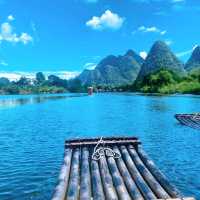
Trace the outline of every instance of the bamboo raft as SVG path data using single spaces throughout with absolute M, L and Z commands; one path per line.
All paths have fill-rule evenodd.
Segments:
M 195 129 L 199 129 L 200 131 L 200 115 L 198 114 L 176 114 L 175 117 L 182 125 L 186 125 L 187 126 Z
M 89 199 L 98 200 L 154 200 L 158 199 L 163 200 L 169 200 L 174 199 L 179 200 L 194 200 L 194 198 L 184 198 L 178 190 L 174 186 L 170 184 L 166 178 L 149 158 L 140 146 L 141 144 L 137 138 L 133 137 L 121 137 L 116 138 L 112 137 L 113 138 L 103 138 L 103 148 L 112 150 L 114 154 L 112 155 L 108 155 L 104 152 L 103 156 L 97 158 L 99 159 L 94 159 L 93 154 L 96 149 L 96 152 L 101 145 L 98 146 L 99 138 L 95 139 L 71 140 L 65 142 L 65 149 L 64 162 L 59 175 L 58 182 L 53 195 L 52 200 L 91 200 Z

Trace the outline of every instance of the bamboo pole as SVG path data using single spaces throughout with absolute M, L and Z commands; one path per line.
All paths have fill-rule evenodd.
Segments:
M 84 147 L 82 150 L 82 157 L 81 161 L 82 159 L 81 166 L 81 176 L 80 193 L 80 200 L 86 200 L 91 199 L 91 187 L 90 172 L 89 159 L 88 161 L 89 157 L 89 152 L 87 147 Z
M 162 198 L 166 199 L 171 197 L 168 194 L 156 180 L 154 177 L 150 172 L 145 166 L 139 157 L 134 148 L 132 145 L 129 145 L 128 150 L 130 154 L 131 157 L 140 173 L 143 177 L 144 179 L 149 185 L 151 189 L 156 195 L 158 198 Z
M 105 157 L 101 157 L 101 159 L 99 161 L 99 166 L 102 180 L 103 186 L 105 192 L 106 200 L 118 200 L 118 198 L 114 187 L 113 184 L 112 178 L 109 172 L 108 165 L 107 167 L 107 162 Z
M 132 178 L 122 158 L 118 158 L 116 161 L 118 168 L 122 176 L 125 183 L 127 189 L 132 199 L 137 200 L 144 200 L 144 199 L 141 194 Z M 117 146 L 116 145 L 113 149 L 114 151 L 120 155 L 120 152 Z
M 114 158 L 112 157 L 108 157 L 107 159 L 109 170 L 110 168 L 110 172 L 113 180 L 113 183 L 117 192 L 119 200 L 131 200 L 130 195 L 129 195 L 124 183 L 124 182 L 120 174 L 118 169 Z
M 180 193 L 174 186 L 170 184 L 166 177 L 162 173 L 156 166 L 153 161 L 149 159 L 147 155 L 143 150 L 142 148 L 138 148 L 138 154 L 143 162 L 154 176 L 159 182 L 162 186 L 168 193 L 172 198 L 180 198 L 182 197 Z
M 143 178 L 138 171 L 127 150 L 125 146 L 122 146 L 120 147 L 123 158 L 126 164 L 128 169 L 134 180 L 138 188 L 142 194 L 145 200 L 148 200 L 157 199 L 153 192 L 152 191 L 146 183 Z
M 101 178 L 99 169 L 98 162 L 94 160 L 91 160 L 91 172 L 92 188 L 92 192 L 93 196 L 92 194 L 94 200 L 105 200 L 103 188 Z
M 71 162 L 72 150 L 70 149 L 65 149 L 64 163 L 63 163 L 59 176 L 58 180 L 58 184 L 55 189 L 54 196 L 53 194 L 52 200 L 64 200 L 66 193 L 67 186 L 68 184 L 70 169 Z
M 73 153 L 72 160 L 70 175 L 69 183 L 68 188 L 67 194 L 66 197 L 67 200 L 77 200 L 79 197 L 79 191 L 80 187 L 79 182 L 80 177 L 79 176 L 79 166 L 80 152 L 79 148 L 76 148 Z

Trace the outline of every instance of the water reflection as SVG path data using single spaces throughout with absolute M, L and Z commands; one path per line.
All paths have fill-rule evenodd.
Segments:
M 33 96 L 16 98 L 16 96 L 15 96 L 11 98 L 6 98 L 0 99 L 0 108 L 10 108 L 23 105 L 30 104 L 34 104 L 43 103 L 47 101 L 54 101 L 64 99 L 79 97 L 83 97 L 87 95 L 84 94 L 78 94 L 74 95 L 60 95 L 44 96 L 46 95 Z

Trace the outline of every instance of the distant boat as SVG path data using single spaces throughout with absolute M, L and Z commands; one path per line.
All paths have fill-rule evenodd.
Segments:
M 94 88 L 92 87 L 88 87 L 88 95 L 92 95 L 94 91 Z
M 176 114 L 175 117 L 182 125 L 184 125 L 188 126 L 192 128 L 199 129 L 200 131 L 200 113 L 195 113 L 197 114 Z

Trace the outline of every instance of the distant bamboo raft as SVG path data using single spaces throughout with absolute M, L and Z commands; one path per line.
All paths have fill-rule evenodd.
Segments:
M 175 117 L 182 125 L 186 125 L 187 126 L 195 129 L 199 129 L 200 131 L 200 114 L 176 114 Z
M 164 175 L 156 167 L 152 160 L 151 161 L 139 145 L 140 143 L 137 138 L 133 137 L 126 138 L 126 137 L 117 138 L 111 137 L 113 138 L 103 138 L 103 148 L 109 148 L 108 150 L 113 152 L 116 157 L 105 153 L 104 156 L 96 158 L 92 157 L 94 150 L 100 139 L 94 139 L 72 140 L 65 142 L 65 149 L 64 162 L 59 175 L 58 182 L 52 200 L 131 200 L 153 200 L 157 199 L 164 200 L 176 199 L 185 200 L 194 200 L 194 198 L 184 198 L 174 186 L 170 184 Z

